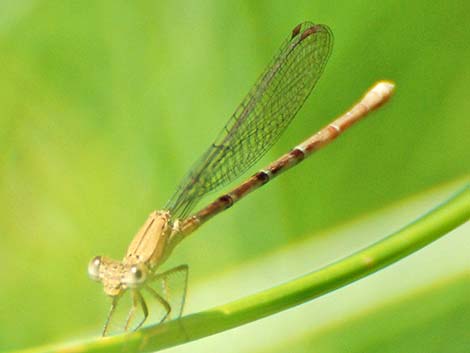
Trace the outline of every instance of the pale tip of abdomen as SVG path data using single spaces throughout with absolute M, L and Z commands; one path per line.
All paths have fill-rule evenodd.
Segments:
M 395 83 L 391 81 L 385 80 L 381 80 L 374 84 L 369 90 L 366 94 L 363 99 L 363 103 L 368 107 L 368 110 L 373 110 L 377 108 L 387 101 L 393 94 L 395 89 Z
M 376 83 L 372 89 L 377 91 L 377 93 L 378 93 L 386 99 L 387 99 L 392 96 L 395 90 L 395 84 L 393 81 L 385 80 L 381 80 Z

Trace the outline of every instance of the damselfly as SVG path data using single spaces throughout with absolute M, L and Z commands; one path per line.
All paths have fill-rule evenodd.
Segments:
M 385 102 L 392 95 L 394 84 L 386 81 L 377 82 L 351 109 L 315 134 L 249 178 L 241 184 L 195 213 L 189 214 L 204 195 L 236 179 L 256 162 L 276 141 L 292 120 L 310 93 L 323 71 L 332 49 L 333 37 L 328 26 L 304 22 L 295 27 L 281 47 L 279 52 L 231 117 L 214 142 L 202 156 L 183 180 L 163 210 L 153 212 L 133 239 L 123 260 L 117 261 L 100 255 L 91 260 L 88 271 L 91 278 L 103 283 L 105 293 L 112 298 L 112 305 L 102 335 L 107 333 L 109 323 L 118 302 L 124 292 L 130 289 L 133 303 L 125 324 L 124 329 L 131 327 L 137 308 L 141 308 L 143 317 L 135 328 L 142 326 L 148 315 L 148 307 L 142 294 L 143 290 L 158 301 L 164 310 L 161 321 L 165 320 L 171 312 L 180 315 L 185 301 L 188 267 L 183 265 L 162 273 L 155 272 L 169 257 L 176 245 L 215 215 L 228 208 L 252 191 L 267 183 L 279 174 L 297 164 L 314 152 L 333 140 L 349 127 Z M 176 308 L 171 307 L 166 292 L 168 279 L 175 273 L 181 274 L 184 279 L 183 294 Z M 149 285 L 155 281 L 160 281 L 162 285 L 161 293 Z

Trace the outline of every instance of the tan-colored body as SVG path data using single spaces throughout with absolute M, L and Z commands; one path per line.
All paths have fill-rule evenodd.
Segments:
M 144 318 L 138 327 L 144 322 L 148 314 L 145 302 L 140 292 L 141 289 L 146 289 L 166 308 L 166 314 L 162 320 L 169 315 L 171 309 L 167 301 L 145 283 L 157 278 L 161 278 L 170 273 L 183 272 L 187 283 L 187 266 L 183 265 L 159 275 L 155 274 L 156 269 L 165 261 L 179 242 L 212 217 L 231 206 L 251 192 L 264 185 L 278 175 L 294 166 L 316 151 L 332 141 L 353 124 L 363 118 L 370 112 L 379 107 L 390 98 L 394 90 L 394 83 L 386 81 L 379 81 L 363 97 L 363 98 L 348 111 L 297 146 L 229 192 L 223 195 L 193 215 L 181 220 L 172 220 L 170 211 L 153 211 L 134 237 L 122 262 L 105 257 L 94 257 L 89 266 L 89 273 L 92 278 L 103 283 L 105 293 L 113 298 L 113 303 L 103 333 L 105 334 L 111 317 L 120 295 L 127 289 L 132 289 L 134 304 L 129 315 L 126 325 L 126 330 L 133 317 L 136 307 L 140 305 L 144 313 Z
M 172 228 L 170 224 L 170 213 L 167 211 L 154 211 L 149 216 L 147 220 L 134 237 L 127 250 L 127 252 L 123 260 L 123 264 L 131 265 L 139 263 L 144 263 L 151 269 L 159 265 L 164 253 L 167 243 L 172 231 Z

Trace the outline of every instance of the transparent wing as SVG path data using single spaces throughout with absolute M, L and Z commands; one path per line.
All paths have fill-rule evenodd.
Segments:
M 214 142 L 192 168 L 180 184 L 176 192 L 167 203 L 166 208 L 177 218 L 184 218 L 204 195 L 232 181 L 243 173 L 265 154 L 270 147 L 274 144 L 291 121 L 310 93 L 320 76 L 330 55 L 333 39 L 330 29 L 326 26 L 305 22 L 294 28 L 290 36 L 283 44 L 279 52 L 231 117 Z

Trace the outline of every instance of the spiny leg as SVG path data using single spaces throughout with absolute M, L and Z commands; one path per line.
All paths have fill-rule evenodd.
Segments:
M 188 265 L 184 264 L 173 268 L 169 270 L 159 274 L 155 275 L 152 281 L 157 280 L 155 281 L 161 280 L 164 293 L 167 301 L 170 297 L 169 289 L 167 281 L 169 277 L 176 273 L 182 273 L 183 277 L 183 292 L 181 297 L 181 301 L 179 304 L 179 309 L 177 313 L 175 318 L 179 318 L 182 314 L 185 303 L 186 295 L 187 293 L 188 275 L 189 270 Z
M 137 307 L 140 303 L 139 294 L 137 290 L 133 289 L 132 292 L 132 303 L 133 303 L 128 315 L 125 326 L 124 330 L 127 331 L 134 317 L 136 310 Z M 144 319 L 145 320 L 146 316 Z
M 189 336 L 186 331 L 185 327 L 179 319 L 181 316 L 184 308 L 187 292 L 188 276 L 189 270 L 188 265 L 184 264 L 171 269 L 165 272 L 156 275 L 155 278 L 162 281 L 162 284 L 166 297 L 170 299 L 170 295 L 168 285 L 168 279 L 172 274 L 177 273 L 182 273 L 184 279 L 183 290 L 181 298 L 181 302 L 179 304 L 179 309 L 174 318 L 177 319 L 177 322 L 187 341 L 189 341 Z M 174 307 L 172 311 L 173 313 L 175 308 Z
M 139 303 L 142 309 L 144 316 L 140 323 L 138 324 L 134 330 L 135 331 L 139 329 L 143 324 L 146 320 L 148 316 L 148 309 L 144 299 L 142 295 L 139 291 L 135 290 L 134 292 L 133 290 L 134 295 L 134 299 Z
M 119 297 L 117 296 L 115 297 L 113 297 L 112 303 L 110 309 L 105 323 L 103 328 L 102 335 L 103 337 L 106 336 L 107 331 L 110 321 L 111 318 L 117 305 L 117 304 Z
M 145 289 L 148 291 L 163 305 L 166 311 L 166 313 L 160 321 L 159 323 L 163 322 L 167 318 L 171 311 L 171 308 L 167 301 L 158 294 L 154 289 L 147 285 L 146 284 Z

